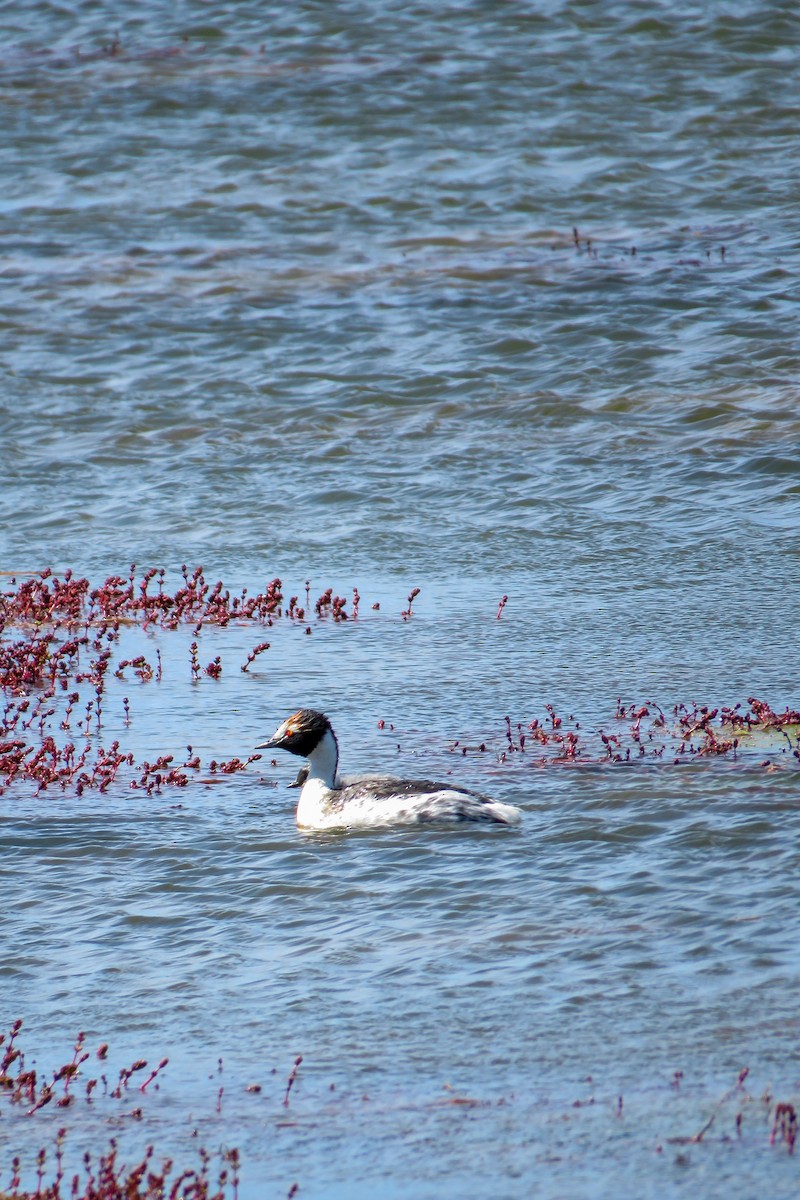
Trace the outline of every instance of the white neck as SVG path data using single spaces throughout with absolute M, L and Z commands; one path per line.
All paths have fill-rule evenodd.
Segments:
M 319 743 L 307 758 L 309 766 L 309 780 L 316 780 L 321 782 L 328 788 L 334 787 L 338 763 L 338 747 L 336 739 L 331 730 L 327 730 Z

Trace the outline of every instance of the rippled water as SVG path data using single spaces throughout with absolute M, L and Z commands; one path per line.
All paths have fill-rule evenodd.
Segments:
M 661 3 L 178 5 L 4 5 L 0 27 L 0 446 L 0 566 L 10 572 L 68 566 L 89 576 L 187 562 L 252 592 L 279 574 L 288 594 L 362 591 L 360 621 L 277 628 L 256 671 L 238 671 L 259 636 L 247 627 L 202 632 L 203 662 L 221 654 L 223 677 L 191 686 L 188 633 L 127 631 L 122 652 L 163 649 L 162 683 L 114 685 L 103 732 L 143 759 L 193 746 L 205 760 L 242 755 L 300 703 L 328 708 L 340 734 L 345 768 L 446 772 L 524 807 L 521 830 L 300 837 L 293 826 L 290 764 L 281 762 L 175 794 L 2 795 L 3 1015 L 25 1017 L 27 1046 L 45 1073 L 67 1059 L 76 1030 L 111 1043 L 115 1070 L 139 1056 L 171 1060 L 139 1123 L 102 1104 L 4 1121 L 6 1143 L 34 1169 L 36 1151 L 68 1117 L 72 1145 L 104 1145 L 109 1132 L 188 1161 L 198 1144 L 241 1147 L 244 1197 L 299 1196 L 527 1196 L 796 1195 L 797 1160 L 769 1142 L 771 1097 L 798 1105 L 798 775 L 779 737 L 716 761 L 544 764 L 532 750 L 502 758 L 505 725 L 571 713 L 591 739 L 615 728 L 615 702 L 799 705 L 797 635 L 800 403 L 797 384 L 799 19 L 791 5 Z M 699 1144 L 687 1144 L 746 1065 L 751 1073 Z M 410 622 L 399 617 L 413 586 L 422 588 Z M 286 1108 L 286 1079 L 298 1054 L 304 1057 Z

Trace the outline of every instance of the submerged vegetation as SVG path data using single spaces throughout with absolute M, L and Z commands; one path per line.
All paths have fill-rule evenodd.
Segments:
M 100 800 L 111 788 L 146 796 L 249 771 L 261 755 L 203 760 L 190 744 L 179 757 L 154 744 L 139 758 L 123 741 L 139 705 L 159 704 L 160 689 L 177 671 L 179 686 L 216 688 L 221 680 L 262 672 L 288 630 L 308 635 L 324 626 L 344 637 L 367 620 L 414 623 L 425 609 L 416 586 L 392 611 L 364 603 L 356 587 L 349 601 L 328 586 L 316 598 L 308 581 L 303 596 L 286 595 L 278 577 L 254 595 L 206 581 L 202 568 L 183 568 L 177 586 L 170 590 L 164 570 L 131 568 L 127 577 L 112 576 L 97 586 L 67 570 L 61 579 L 46 570 L 0 589 L 0 689 L 4 695 L 0 731 L 0 794 L 78 796 L 88 790 Z M 202 1148 L 187 1167 L 159 1154 L 144 1138 L 131 1154 L 124 1139 L 158 1118 L 147 1110 L 169 1060 L 138 1058 L 111 1072 L 105 1042 L 91 1050 L 84 1033 L 77 1034 L 70 1057 L 47 1075 L 28 1061 L 20 1048 L 21 1020 L 0 1038 L 0 1115 L 7 1133 L 29 1127 L 21 1143 L 31 1146 L 30 1128 L 45 1128 L 47 1146 L 24 1163 L 12 1149 L 0 1164 L 0 1200 L 236 1200 L 240 1189 L 240 1151 L 223 1147 L 212 1157 Z M 638 763 L 681 769 L 687 764 L 716 764 L 757 771 L 775 771 L 800 761 L 800 711 L 751 696 L 728 705 L 618 701 L 604 720 L 563 711 L 547 701 L 534 713 L 498 716 L 482 731 L 471 730 L 440 744 L 440 752 L 519 770 L 634 769 Z M 682 1133 L 666 1128 L 654 1150 L 681 1146 L 676 1162 L 704 1141 L 733 1140 L 794 1155 L 798 1132 L 797 1100 L 748 1093 L 744 1068 L 731 1088 L 708 1111 L 702 1124 L 691 1115 Z M 450 1091 L 427 1101 L 426 1111 L 476 1112 L 502 1102 L 512 1108 L 517 1098 L 464 1095 Z M 598 1094 L 610 1135 L 626 1121 L 645 1136 L 634 1098 Z M 294 1105 L 302 1056 L 297 1055 L 270 1095 L 276 1111 Z M 214 656 L 201 653 L 202 632 L 235 626 L 254 635 L 249 650 L 237 640 L 234 660 L 223 636 L 214 638 Z M 514 601 L 504 594 L 474 620 L 513 622 Z M 577 1121 L 595 1105 L 595 1096 L 572 1101 L 562 1120 Z M 318 1093 L 297 1125 L 313 1122 L 330 1099 Z M 681 1088 L 681 1071 L 659 1086 L 673 1094 Z M 376 726 L 396 739 L 400 732 L 383 716 Z M 240 1083 L 240 1091 L 258 1095 L 263 1085 Z M 369 1112 L 369 1096 L 358 1094 L 359 1113 Z M 333 1120 L 353 1115 L 344 1103 Z M 120 735 L 107 742 L 109 725 Z
M 200 659 L 197 639 L 204 626 L 224 627 L 233 622 L 265 628 L 280 620 L 302 624 L 311 605 L 308 588 L 305 606 L 293 595 L 285 605 L 280 578 L 273 579 L 263 592 L 250 597 L 245 589 L 235 596 L 219 582 L 209 587 L 201 569 L 182 568 L 182 584 L 172 593 L 165 591 L 165 570 L 149 569 L 138 579 L 133 565 L 127 579 L 113 575 L 98 587 L 66 570 L 62 581 L 47 570 L 0 593 L 0 686 L 6 697 L 0 729 L 0 790 L 22 780 L 35 785 L 38 793 L 54 785 L 80 793 L 87 787 L 104 793 L 126 767 L 130 787 L 151 792 L 165 786 L 184 787 L 203 764 L 188 745 L 185 761 L 176 763 L 173 755 L 158 754 L 138 762 L 114 740 L 108 748 L 96 744 L 104 725 L 104 707 L 110 680 L 161 683 L 164 663 L 158 647 L 152 662 L 144 654 L 114 659 L 114 650 L 126 629 L 171 631 L 188 627 L 194 638 L 189 649 L 189 677 L 218 679 L 224 667 L 220 655 L 204 666 Z M 328 588 L 315 603 L 316 620 L 347 621 L 346 601 Z M 233 774 L 262 757 L 254 754 L 243 761 L 238 758 L 205 764 L 209 773 Z M 239 668 L 245 673 L 257 657 L 270 649 L 270 642 L 260 640 Z M 130 721 L 130 699 L 122 697 L 126 723 Z M 355 591 L 352 616 L 357 617 L 359 594 Z
M 111 1136 L 99 1153 L 84 1152 L 81 1171 L 68 1168 L 69 1135 L 66 1124 L 57 1129 L 50 1152 L 43 1146 L 36 1156 L 36 1189 L 23 1185 L 23 1175 L 31 1175 L 16 1153 L 1 1167 L 9 1174 L 0 1183 L 0 1200 L 30 1200 L 171 1200 L 236 1200 L 239 1182 L 239 1151 L 235 1149 L 221 1151 L 215 1169 L 211 1155 L 203 1148 L 197 1149 L 198 1166 L 177 1170 L 168 1158 L 157 1164 L 152 1144 L 132 1166 L 122 1159 L 117 1138 Z M 0 1092 L 3 1102 L 2 1118 L 32 1119 L 47 1106 L 60 1110 L 59 1120 L 112 1122 L 120 1129 L 142 1123 L 149 1087 L 158 1088 L 157 1079 L 170 1060 L 163 1058 L 154 1067 L 142 1058 L 122 1067 L 115 1078 L 108 1068 L 109 1046 L 104 1041 L 91 1052 L 84 1032 L 77 1034 L 71 1058 L 45 1078 L 33 1065 L 29 1066 L 19 1043 L 23 1022 L 18 1018 L 7 1033 L 0 1036 Z M 101 1132 L 96 1139 L 103 1145 Z
M 153 1114 L 145 1111 L 151 1087 L 157 1091 L 159 1074 L 169 1065 L 165 1057 L 154 1067 L 141 1058 L 115 1072 L 108 1070 L 109 1046 L 104 1041 L 90 1051 L 85 1033 L 77 1034 L 70 1058 L 45 1078 L 28 1062 L 20 1044 L 23 1021 L 17 1020 L 0 1040 L 0 1115 L 7 1132 L 13 1121 L 37 1121 L 44 1108 L 61 1110 L 50 1128 L 50 1143 L 25 1162 L 10 1149 L 0 1163 L 0 1200 L 239 1200 L 242 1164 L 239 1149 L 222 1147 L 213 1155 L 200 1145 L 194 1153 L 196 1165 L 179 1169 L 171 1157 L 158 1158 L 153 1143 L 124 1157 L 120 1144 L 126 1132 L 153 1123 Z M 686 1092 L 683 1118 L 675 1113 L 675 1101 L 683 1097 L 686 1081 L 681 1070 L 655 1084 L 663 1128 L 650 1148 L 659 1157 L 674 1149 L 676 1165 L 685 1165 L 690 1148 L 709 1142 L 736 1143 L 755 1152 L 766 1148 L 793 1156 L 798 1132 L 798 1113 L 792 1101 L 778 1099 L 767 1086 L 759 1095 L 748 1091 L 749 1069 L 741 1068 L 734 1083 L 715 1102 Z M 584 1079 L 579 1097 L 562 1097 L 552 1113 L 553 1099 L 539 1096 L 534 1103 L 552 1120 L 575 1129 L 582 1120 L 603 1120 L 608 1136 L 629 1139 L 633 1131 L 645 1142 L 651 1142 L 641 1098 L 616 1095 L 590 1076 Z M 274 1084 L 265 1098 L 260 1082 L 239 1087 L 241 1091 L 270 1104 L 268 1121 L 276 1128 L 317 1128 L 322 1115 L 333 1121 L 350 1102 L 319 1082 L 288 1121 L 287 1111 L 303 1057 L 297 1054 L 285 1080 L 273 1070 Z M 420 1115 L 429 1121 L 439 1114 L 472 1114 L 471 1121 L 480 1121 L 480 1113 L 498 1106 L 513 1110 L 521 1099 L 513 1095 L 488 1096 L 469 1094 L 444 1083 L 440 1094 L 420 1103 Z M 706 1104 L 705 1118 L 693 1132 L 671 1132 L 677 1120 L 696 1120 Z M 363 1120 L 371 1098 L 359 1093 L 354 1098 Z M 296 1182 L 287 1185 L 287 1200 L 301 1192 Z M 81 1146 L 96 1145 L 101 1149 L 80 1151 L 71 1143 L 77 1138 Z M 221 1113 L 223 1088 L 216 1095 L 216 1113 Z M 103 1130 L 112 1123 L 118 1135 L 109 1137 Z
M 37 795 L 53 787 L 80 795 L 87 787 L 103 794 L 119 778 L 131 788 L 151 793 L 165 787 L 185 787 L 195 778 L 240 773 L 261 758 L 258 754 L 204 763 L 189 744 L 182 759 L 158 749 L 138 761 L 117 739 L 101 745 L 110 688 L 126 691 L 126 683 L 159 685 L 165 670 L 160 647 L 124 657 L 120 652 L 120 636 L 136 630 L 165 637 L 180 629 L 191 632 L 187 679 L 216 681 L 228 667 L 220 653 L 204 664 L 197 641 L 204 627 L 250 626 L 259 632 L 300 625 L 310 635 L 314 623 L 351 624 L 359 620 L 360 593 L 354 588 L 351 603 L 328 587 L 312 603 L 311 582 L 306 582 L 304 604 L 296 594 L 286 600 L 281 579 L 273 578 L 262 591 L 250 596 L 246 588 L 235 594 L 220 581 L 209 585 L 201 568 L 182 568 L 182 583 L 173 591 L 167 590 L 164 569 L 150 568 L 140 575 L 132 565 L 128 577 L 111 576 L 97 586 L 67 570 L 61 580 L 47 570 L 0 591 L 0 687 L 5 697 L 0 726 L 0 792 L 12 787 L 33 787 Z M 678 703 L 668 713 L 655 701 L 628 705 L 619 700 L 610 722 L 589 725 L 544 703 L 544 714 L 515 721 L 508 715 L 481 738 L 459 738 L 448 745 L 451 752 L 491 754 L 501 763 L 513 757 L 532 766 L 614 764 L 650 759 L 679 763 L 724 757 L 733 761 L 768 752 L 759 765 L 773 769 L 788 756 L 800 761 L 800 712 L 788 708 L 777 712 L 765 701 L 753 696 L 729 707 Z M 267 655 L 272 642 L 260 638 L 237 668 L 245 674 Z M 398 616 L 408 623 L 421 589 L 414 587 Z M 131 719 L 130 697 L 121 695 L 126 727 Z M 502 596 L 495 616 L 500 619 L 509 600 Z

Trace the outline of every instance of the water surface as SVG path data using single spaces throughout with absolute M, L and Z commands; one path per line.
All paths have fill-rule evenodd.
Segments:
M 222 656 L 222 677 L 191 680 L 190 631 L 126 630 L 115 655 L 163 650 L 162 682 L 112 684 L 102 732 L 142 759 L 193 747 L 204 761 L 243 756 L 299 704 L 327 708 L 336 722 L 345 767 L 447 773 L 523 807 L 520 831 L 394 832 L 303 838 L 293 827 L 292 763 L 257 764 L 223 782 L 145 796 L 120 783 L 103 796 L 8 791 L 1 797 L 4 892 L 2 1014 L 26 1018 L 25 1044 L 46 1075 L 67 1060 L 76 1031 L 110 1042 L 113 1072 L 138 1057 L 171 1059 L 136 1122 L 110 1100 L 4 1120 L 5 1139 L 35 1177 L 35 1152 L 65 1122 L 74 1152 L 119 1137 L 189 1162 L 198 1143 L 242 1149 L 242 1197 L 301 1196 L 627 1196 L 796 1194 L 797 1162 L 769 1139 L 774 1099 L 797 1103 L 798 761 L 778 737 L 712 761 L 601 761 L 617 704 L 746 704 L 749 696 L 798 707 L 798 380 L 798 16 L 785 4 L 519 4 L 157 5 L 5 5 L 0 20 L 0 372 L 0 565 L 9 572 L 68 567 L 91 577 L 186 562 L 251 593 L 280 575 L 286 595 L 362 592 L 360 620 L 201 631 L 202 664 Z M 548 720 L 545 704 L 581 725 L 586 761 L 543 764 L 534 747 L 506 756 L 505 726 Z M 744 1067 L 751 1070 L 699 1145 L 679 1141 L 700 1130 Z M 238 668 L 264 636 L 273 646 L 246 675 Z M 400 618 L 411 587 L 421 587 L 411 621 Z M 304 1057 L 285 1108 L 286 1079 L 298 1054 Z

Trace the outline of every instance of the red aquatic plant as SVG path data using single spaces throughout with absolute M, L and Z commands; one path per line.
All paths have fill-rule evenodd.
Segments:
M 327 588 L 318 599 L 315 604 L 315 610 L 318 616 L 323 617 L 328 611 L 332 604 L 333 588 Z
M 790 1102 L 776 1104 L 772 1129 L 770 1136 L 770 1144 L 774 1145 L 777 1140 L 781 1140 L 786 1144 L 789 1154 L 793 1154 L 798 1134 L 798 1118 L 796 1110 Z
M 203 666 L 198 639 L 204 626 L 223 628 L 231 622 L 271 627 L 283 619 L 304 622 L 306 635 L 313 631 L 305 616 L 311 608 L 311 582 L 306 580 L 306 607 L 293 595 L 285 608 L 282 581 L 276 576 L 254 595 L 245 588 L 235 594 L 220 581 L 208 582 L 201 567 L 182 567 L 178 588 L 169 590 L 163 568 L 139 572 L 133 563 L 127 575 L 111 575 L 97 587 L 67 571 L 61 581 L 48 570 L 19 584 L 13 580 L 0 595 L 0 686 L 6 699 L 0 719 L 0 790 L 23 783 L 33 784 L 37 794 L 51 788 L 106 791 L 124 771 L 132 788 L 150 793 L 167 786 L 185 787 L 200 758 L 177 766 L 169 755 L 155 753 L 137 766 L 116 742 L 107 750 L 95 745 L 105 723 L 110 684 L 133 676 L 138 684 L 159 684 L 163 669 L 160 647 L 153 657 L 138 652 L 113 662 L 113 648 L 124 630 L 156 628 L 167 632 L 182 626 L 193 631 L 188 657 L 191 678 L 197 684 L 222 677 L 223 659 L 219 654 Z M 530 765 L 608 763 L 617 764 L 650 758 L 663 760 L 669 748 L 676 762 L 744 758 L 755 730 L 784 738 L 783 751 L 800 761 L 800 713 L 788 707 L 779 711 L 751 695 L 746 706 L 675 705 L 671 729 L 662 707 L 650 699 L 643 703 L 617 701 L 614 718 L 628 729 L 581 729 L 580 721 L 557 713 L 553 704 L 546 703 L 542 714 L 513 721 L 508 715 L 498 757 L 524 755 Z M 319 596 L 313 609 L 317 620 L 345 624 L 357 617 L 361 596 L 355 587 L 350 614 L 345 599 L 328 587 Z M 450 747 L 485 754 L 494 748 L 495 736 L 484 730 L 475 740 L 461 738 Z M 212 774 L 236 772 L 256 760 L 235 758 L 225 765 L 212 760 Z M 261 640 L 239 668 L 243 673 L 271 644 Z M 410 590 L 402 619 L 409 620 L 420 588 Z M 131 700 L 120 696 L 126 727 L 131 723 Z M 496 611 L 499 618 L 508 599 L 504 594 Z M 58 729 L 71 739 L 62 745 L 57 739 Z M 776 769 L 768 758 L 763 765 Z
M 148 1146 L 142 1159 L 132 1168 L 120 1161 L 117 1140 L 112 1137 L 106 1149 L 95 1158 L 87 1152 L 83 1160 L 83 1177 L 76 1173 L 69 1184 L 64 1181 L 63 1154 L 67 1133 L 65 1128 L 58 1131 L 55 1153 L 55 1176 L 53 1182 L 45 1184 L 46 1152 L 42 1147 L 37 1156 L 37 1182 L 35 1192 L 21 1190 L 20 1161 L 16 1156 L 11 1163 L 12 1172 L 8 1190 L 2 1195 L 11 1200 L 139 1200 L 236 1200 L 238 1193 L 240 1158 L 238 1149 L 221 1152 L 221 1164 L 215 1180 L 210 1173 L 211 1156 L 202 1148 L 198 1151 L 201 1166 L 176 1173 L 172 1160 L 167 1158 L 159 1166 L 154 1162 L 154 1145 Z M 130 1115 L 141 1120 L 141 1109 L 134 1109 Z
M 270 648 L 270 642 L 260 642 L 248 655 L 245 664 L 242 665 L 240 669 L 243 672 L 247 672 L 249 667 L 256 657 Z
M 293 1066 L 287 1080 L 286 1088 L 283 1100 L 284 1107 L 288 1107 L 289 1103 L 289 1095 L 296 1079 L 299 1068 L 302 1063 L 303 1059 L 302 1055 L 298 1055 L 295 1059 Z
M 401 612 L 402 619 L 406 620 L 412 616 L 412 609 L 414 601 L 421 591 L 420 587 L 415 587 L 410 591 L 408 598 L 408 609 Z

